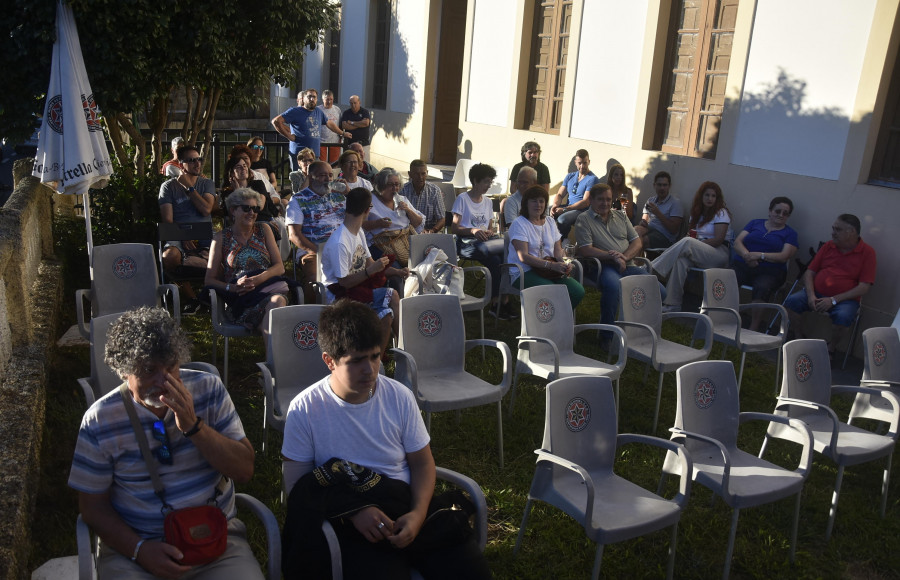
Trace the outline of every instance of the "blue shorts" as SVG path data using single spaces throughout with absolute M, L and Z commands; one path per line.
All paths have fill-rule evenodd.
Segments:
M 856 317 L 860 305 L 859 301 L 852 299 L 840 301 L 827 312 L 831 319 L 833 324 L 846 327 L 850 327 L 853 323 Z M 806 291 L 802 290 L 792 294 L 785 300 L 784 307 L 798 313 L 802 313 L 810 310 Z M 816 293 L 817 297 L 821 298 L 823 295 Z
M 379 318 L 382 318 L 393 313 L 390 307 L 390 302 L 394 291 L 395 290 L 389 287 L 381 287 L 373 290 L 373 298 L 369 306 L 375 311 Z

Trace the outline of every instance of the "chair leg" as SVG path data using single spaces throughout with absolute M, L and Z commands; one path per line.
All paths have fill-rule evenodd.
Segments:
M 213 334 L 212 357 L 212 362 L 213 366 L 216 366 L 217 354 L 218 333 L 213 330 Z
M 775 379 L 775 394 L 777 395 L 779 391 L 779 379 L 782 373 L 782 350 L 779 346 L 777 354 L 776 370 Z
M 592 580 L 598 580 L 599 578 L 604 546 L 603 544 L 598 544 L 593 566 L 592 573 Z
M 720 360 L 724 360 L 727 352 L 727 344 L 723 343 L 722 346 L 722 352 L 720 356 Z
M 742 377 L 744 369 L 745 362 L 746 356 L 746 351 L 741 352 L 741 357 L 740 368 L 738 378 L 738 392 L 739 394 L 742 382 Z
M 518 373 L 515 369 L 514 371 L 511 388 L 510 402 L 509 411 L 511 417 L 514 411 L 514 406 L 517 384 Z
M 430 435 L 431 431 L 431 412 L 426 412 L 426 430 Z
M 888 492 L 893 452 L 887 456 L 887 464 L 885 468 L 882 491 L 882 500 L 880 512 L 880 517 L 883 518 L 885 517 L 887 497 Z
M 500 400 L 497 403 L 498 437 L 499 463 L 501 470 L 504 466 L 503 441 L 502 418 L 502 404 Z
M 732 524 L 730 532 L 724 568 L 722 578 L 726 580 L 729 578 L 731 562 L 733 554 L 734 546 L 739 515 L 739 508 L 734 508 L 733 511 Z
M 224 386 L 227 391 L 228 385 L 228 370 L 229 348 L 229 337 L 225 335 L 224 340 L 224 365 L 223 380 Z
M 675 560 L 677 544 L 677 537 L 678 523 L 676 522 L 673 526 L 669 549 L 669 560 L 667 566 L 667 574 L 666 576 L 667 580 L 672 580 L 674 574 Z
M 826 541 L 829 541 L 833 530 L 834 521 L 836 516 L 836 511 L 838 503 L 844 468 L 843 464 L 838 466 L 838 471 L 833 494 L 832 503 L 829 512 L 829 518 L 826 530 Z
M 762 459 L 766 450 L 769 439 L 769 435 L 767 433 L 764 437 L 763 443 L 762 443 L 760 451 L 758 455 L 758 458 Z
M 797 495 L 795 510 L 791 534 L 791 547 L 789 559 L 790 563 L 793 564 L 795 560 L 797 538 L 801 499 L 802 495 L 802 489 Z
M 641 384 L 646 385 L 648 379 L 650 367 L 650 363 L 645 363 L 645 369 L 643 379 Z
M 533 499 L 529 498 L 526 503 L 522 519 L 514 548 L 514 556 L 517 555 L 521 545 L 529 516 L 533 503 Z
M 659 414 L 661 398 L 662 389 L 663 385 L 664 373 L 660 370 L 659 375 L 658 387 L 654 417 L 653 426 L 651 434 L 655 435 L 657 430 Z
M 479 312 L 480 321 L 481 339 L 485 339 L 484 316 L 484 311 L 482 308 Z M 481 348 L 482 352 L 482 359 L 485 360 L 486 358 L 486 348 L 483 344 Z
M 615 380 L 615 396 L 616 414 L 616 418 L 618 423 L 619 411 L 619 393 L 620 377 Z

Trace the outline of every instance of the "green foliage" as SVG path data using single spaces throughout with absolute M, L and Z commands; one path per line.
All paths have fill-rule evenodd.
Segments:
M 160 174 L 152 173 L 128 178 L 114 160 L 114 172 L 107 187 L 101 190 L 90 189 L 93 241 L 95 245 L 130 242 L 135 243 L 148 243 L 155 246 L 157 241 L 157 224 L 160 218 L 157 199 L 160 186 L 166 178 Z

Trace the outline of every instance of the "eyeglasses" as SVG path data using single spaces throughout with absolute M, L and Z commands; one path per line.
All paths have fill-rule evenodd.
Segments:
M 399 188 L 401 187 L 401 184 L 398 182 L 389 182 L 385 185 L 388 187 Z
M 241 209 L 246 213 L 252 212 L 256 214 L 260 214 L 260 209 L 258 206 L 244 205 L 243 205 L 236 206 Z
M 203 158 L 198 156 L 198 157 L 189 158 L 184 160 L 183 163 L 201 163 Z
M 790 211 L 775 209 L 771 211 L 776 215 L 781 216 L 785 216 L 785 217 L 790 215 Z
M 249 148 L 256 150 L 264 150 L 266 146 L 262 145 L 253 145 Z
M 153 437 L 162 444 L 154 452 L 156 457 L 159 462 L 166 465 L 173 465 L 173 459 L 169 438 L 163 421 L 159 420 L 153 423 Z

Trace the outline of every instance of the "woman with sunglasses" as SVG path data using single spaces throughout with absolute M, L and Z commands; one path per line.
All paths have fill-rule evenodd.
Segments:
M 206 286 L 214 288 L 224 301 L 227 307 L 225 313 L 230 322 L 261 331 L 267 345 L 268 313 L 271 309 L 287 305 L 288 284 L 282 276 L 285 270 L 272 229 L 267 225 L 256 221 L 264 202 L 263 196 L 256 191 L 248 188 L 234 190 L 225 200 L 227 210 L 233 221 L 232 225 L 225 228 L 213 238 L 205 279 Z
M 769 205 L 768 219 L 752 219 L 739 234 L 734 243 L 734 258 L 733 265 L 739 284 L 752 286 L 752 302 L 769 302 L 773 293 L 786 282 L 787 265 L 798 248 L 798 233 L 785 223 L 793 210 L 793 203 L 789 198 L 781 196 L 772 199 Z M 759 309 L 753 309 L 749 330 L 759 331 L 763 312 Z
M 266 148 L 261 137 L 257 136 L 253 136 L 248 140 L 247 145 L 250 149 L 251 169 L 258 170 L 263 173 L 267 177 L 273 188 L 277 189 L 277 177 L 273 167 L 271 161 L 263 157 Z

